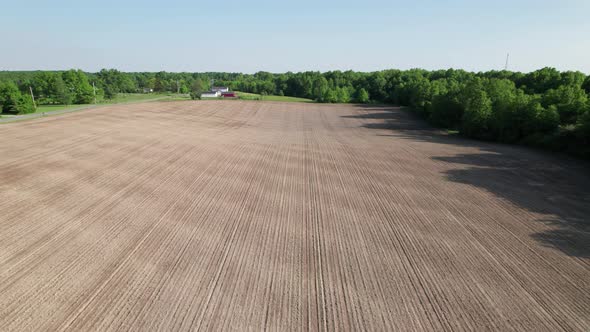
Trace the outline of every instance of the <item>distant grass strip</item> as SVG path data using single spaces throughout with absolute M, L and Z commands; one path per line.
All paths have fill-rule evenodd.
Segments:
M 240 99 L 245 100 L 257 100 L 268 101 L 291 102 L 305 102 L 309 103 L 314 101 L 310 99 L 295 97 L 286 96 L 270 95 L 263 95 L 251 93 L 236 91 Z
M 36 112 L 34 113 L 42 113 L 56 111 L 67 110 L 85 107 L 92 106 L 88 104 L 81 104 L 79 105 L 41 105 L 36 108 Z
M 0 123 L 5 123 L 28 120 L 44 116 L 48 116 L 60 114 L 68 112 L 80 111 L 101 106 L 120 104 L 136 103 L 154 101 L 166 101 L 187 100 L 191 99 L 187 95 L 181 94 L 126 94 L 120 93 L 114 99 L 98 100 L 96 104 L 85 104 L 63 105 L 39 105 L 34 113 L 24 114 L 13 114 L 9 113 L 0 115 Z
M 37 108 L 35 113 L 42 113 L 56 111 L 60 111 L 72 109 L 78 109 L 90 107 L 97 105 L 105 105 L 140 102 L 155 100 L 161 101 L 174 100 L 186 100 L 191 99 L 186 95 L 180 94 L 153 94 L 155 93 L 145 94 L 120 93 L 114 99 L 101 99 L 97 101 L 97 104 L 86 104 L 64 105 L 39 105 Z

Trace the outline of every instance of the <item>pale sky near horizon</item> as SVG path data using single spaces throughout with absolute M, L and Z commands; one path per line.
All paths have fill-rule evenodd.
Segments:
M 0 27 L 3 39 L 0 45 L 0 70 L 31 70 L 79 68 L 91 72 L 106 68 L 114 68 L 124 71 L 184 71 L 193 72 L 216 71 L 253 73 L 261 70 L 275 72 L 318 70 L 347 70 L 370 71 L 394 68 L 403 69 L 416 68 L 435 69 L 458 68 L 474 71 L 503 69 L 506 53 L 510 53 L 509 69 L 526 72 L 547 66 L 590 73 L 590 0 L 518 0 L 474 1 L 460 0 L 438 1 L 434 0 L 400 1 L 396 0 L 282 1 L 257 0 L 243 1 L 138 0 L 40 1 L 14 1 L 0 0 Z

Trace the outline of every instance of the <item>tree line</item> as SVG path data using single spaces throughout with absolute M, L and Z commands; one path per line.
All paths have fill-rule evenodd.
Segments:
M 62 104 L 66 105 L 75 104 L 89 104 L 93 102 L 95 98 L 94 89 L 90 82 L 89 75 L 80 70 L 70 70 L 62 72 L 43 71 L 37 72 L 0 72 L 0 111 L 5 112 L 15 112 L 20 114 L 31 113 L 35 111 L 33 97 L 34 95 L 36 104 Z
M 306 98 L 325 103 L 388 103 L 407 106 L 436 126 L 458 131 L 465 136 L 508 143 L 522 143 L 589 156 L 590 130 L 590 76 L 574 71 L 561 72 L 551 67 L 528 73 L 507 71 L 469 72 L 455 69 L 430 71 L 420 69 L 404 70 L 387 70 L 369 73 L 346 71 L 283 73 L 279 74 L 263 72 L 253 74 L 231 73 L 124 73 L 114 69 L 104 69 L 97 73 L 86 73 L 79 70 L 23 72 L 0 72 L 0 103 L 4 111 L 14 110 L 21 113 L 34 111 L 30 92 L 31 88 L 39 104 L 79 104 L 92 103 L 95 98 L 111 99 L 119 93 L 135 93 L 148 91 L 190 93 L 195 99 L 201 91 L 210 89 L 210 82 L 239 91 L 267 95 L 281 95 Z

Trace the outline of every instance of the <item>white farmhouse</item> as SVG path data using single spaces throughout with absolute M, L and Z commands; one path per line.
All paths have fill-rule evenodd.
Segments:
M 216 92 L 229 92 L 229 88 L 227 87 L 213 87 L 212 86 L 211 91 Z
M 204 92 L 201 94 L 201 98 L 217 98 L 221 96 L 221 92 L 219 91 L 206 91 L 208 92 Z

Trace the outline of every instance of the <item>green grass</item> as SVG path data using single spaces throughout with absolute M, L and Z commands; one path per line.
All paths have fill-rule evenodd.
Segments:
M 257 100 L 270 101 L 293 102 L 313 102 L 313 100 L 304 98 L 292 97 L 288 96 L 266 95 L 263 96 L 259 94 L 249 93 L 236 91 L 240 99 L 247 100 Z
M 36 112 L 36 113 L 51 112 L 51 111 L 66 110 L 80 108 L 91 106 L 87 104 L 84 105 L 41 105 L 37 107 Z
M 124 93 L 119 93 L 115 98 L 111 99 L 107 99 L 99 100 L 97 104 L 114 104 L 123 103 L 136 102 L 147 101 L 156 99 L 160 100 L 183 99 L 189 99 L 183 95 L 173 94 L 162 94 L 154 93 L 146 94 Z
M 82 110 L 98 106 L 103 106 L 117 104 L 156 101 L 165 101 L 190 100 L 190 96 L 183 94 L 174 94 L 170 93 L 166 94 L 159 94 L 155 93 L 145 94 L 135 94 L 121 93 L 116 96 L 116 98 L 109 100 L 101 99 L 95 104 L 56 105 L 38 105 L 35 112 L 30 114 L 33 117 L 27 117 L 27 114 L 19 114 L 8 112 L 0 115 L 0 118 L 5 118 L 0 121 L 0 124 L 17 121 L 24 121 L 36 117 L 35 114 L 46 113 L 45 115 L 49 116 L 53 113 L 60 113 L 60 111 L 73 111 Z
M 309 99 L 296 97 L 284 96 L 267 95 L 262 97 L 262 100 L 269 101 L 274 101 L 293 102 L 314 102 L 313 100 Z
M 186 100 L 190 99 L 187 95 L 169 94 L 153 94 L 155 93 L 145 94 L 120 93 L 114 99 L 99 99 L 96 105 L 107 105 L 125 103 L 143 102 L 153 100 L 163 101 L 174 100 Z M 35 113 L 41 113 L 46 112 L 67 110 L 76 109 L 80 109 L 94 106 L 94 104 L 76 104 L 74 105 L 39 105 L 37 108 Z

